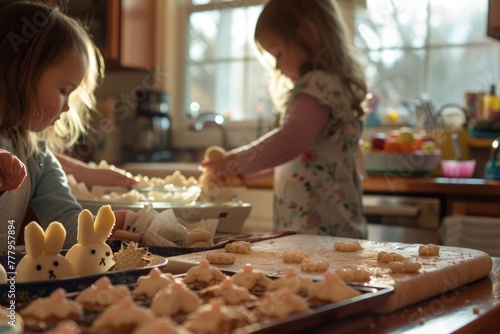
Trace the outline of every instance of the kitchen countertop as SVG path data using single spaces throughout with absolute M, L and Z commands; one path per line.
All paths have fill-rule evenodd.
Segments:
M 363 190 L 366 192 L 393 192 L 416 193 L 441 194 L 448 195 L 456 194 L 469 195 L 494 196 L 500 196 L 500 182 L 491 180 L 467 178 L 467 179 L 437 177 L 439 178 L 425 177 L 406 177 L 390 175 L 370 175 L 367 180 L 363 182 Z
M 367 179 L 363 182 L 363 190 L 366 192 L 385 192 L 417 193 L 440 194 L 457 194 L 457 193 L 469 195 L 494 196 L 500 196 L 500 181 L 470 178 L 464 179 L 457 178 L 431 177 L 407 177 L 390 174 L 385 175 L 369 175 Z M 273 188 L 273 178 L 266 178 L 254 181 L 248 184 L 248 188 Z
M 488 180 L 476 178 L 459 179 L 461 178 L 427 177 L 422 176 L 416 177 L 388 174 L 382 175 L 369 175 L 367 179 L 363 182 L 363 190 L 366 192 L 389 193 L 441 194 L 446 195 L 465 195 L 500 196 L 500 181 Z M 198 165 L 193 163 L 129 163 L 122 166 L 124 168 L 134 174 L 141 174 L 151 176 L 163 177 L 174 172 L 175 170 L 179 170 L 186 176 L 191 176 L 198 177 L 201 173 L 198 169 Z M 273 186 L 273 178 L 269 177 L 247 183 L 247 187 L 252 189 L 271 189 Z
M 368 314 L 347 318 L 308 333 L 322 334 L 329 333 L 399 333 L 409 331 L 417 333 L 462 333 L 466 334 L 473 333 L 498 333 L 500 326 L 498 320 L 500 316 L 500 258 L 496 257 L 493 261 L 493 268 L 489 276 L 472 283 L 447 292 L 443 294 L 409 306 L 387 315 Z

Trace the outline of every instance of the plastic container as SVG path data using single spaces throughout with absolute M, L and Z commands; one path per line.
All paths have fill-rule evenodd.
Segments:
M 496 180 L 500 180 L 500 137 L 497 137 L 492 143 L 492 147 L 490 155 L 490 158 L 486 165 L 485 172 L 485 178 L 487 179 Z
M 475 160 L 442 160 L 441 165 L 442 171 L 444 176 L 450 178 L 468 178 L 472 177 L 475 168 L 476 162 Z
M 396 175 L 407 176 L 427 175 L 432 173 L 437 166 L 438 166 L 442 156 L 440 151 L 429 153 L 421 151 L 416 151 L 412 153 L 406 153 L 386 152 L 382 151 L 380 152 L 364 153 L 365 166 L 367 174 L 386 174 L 388 173 Z

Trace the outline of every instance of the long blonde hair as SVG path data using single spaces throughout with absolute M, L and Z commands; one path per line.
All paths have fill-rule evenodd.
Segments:
M 286 43 L 295 43 L 310 55 L 310 59 L 301 67 L 301 76 L 312 70 L 320 70 L 339 75 L 351 93 L 352 107 L 360 118 L 364 113 L 361 104 L 365 97 L 367 92 L 364 70 L 355 55 L 353 46 L 341 12 L 336 2 L 332 0 L 270 0 L 265 6 L 257 21 L 254 38 L 257 48 L 262 55 L 265 51 L 258 41 L 260 37 L 271 31 L 283 37 Z M 281 94 L 290 88 L 290 82 L 279 71 L 274 70 L 274 92 Z M 308 25 L 310 30 L 304 31 L 304 25 Z M 266 57 L 260 57 L 261 61 Z M 280 100 L 278 96 L 275 100 Z
M 22 154 L 29 156 L 39 151 L 39 141 L 46 141 L 48 147 L 60 153 L 74 145 L 81 135 L 86 133 L 91 111 L 95 105 L 94 90 L 102 78 L 104 68 L 102 58 L 86 31 L 80 23 L 61 12 L 58 8 L 26 1 L 16 1 L 0 6 L 0 52 L 2 59 L 0 63 L 0 130 L 8 131 Z M 33 113 L 39 109 L 37 105 L 36 86 L 41 74 L 48 68 L 55 65 L 71 49 L 76 49 L 87 59 L 88 67 L 87 72 L 79 87 L 71 94 L 69 100 L 70 110 L 61 114 L 60 119 L 53 125 L 37 133 L 29 132 L 29 123 L 37 116 Z

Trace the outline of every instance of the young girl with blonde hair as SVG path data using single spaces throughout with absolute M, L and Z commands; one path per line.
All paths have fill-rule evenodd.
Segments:
M 246 180 L 251 180 L 274 171 L 274 227 L 276 231 L 286 229 L 301 233 L 363 238 L 367 238 L 367 226 L 362 211 L 362 191 L 360 175 L 356 161 L 360 154 L 358 143 L 361 135 L 363 110 L 361 106 L 367 91 L 362 67 L 355 57 L 340 10 L 335 2 L 330 0 L 270 0 L 265 6 L 257 22 L 255 33 L 256 46 L 262 55 L 268 54 L 273 57 L 260 57 L 264 59 L 274 59 L 274 81 L 272 93 L 277 107 L 282 113 L 279 127 L 271 131 L 251 144 L 226 152 L 224 159 L 213 162 L 202 161 L 201 166 L 208 169 L 222 182 L 229 176 L 239 176 Z
M 31 2 L 16 1 L 2 4 L 0 12 L 0 52 L 2 59 L 0 63 L 0 149 L 12 153 L 26 166 L 27 177 L 17 189 L 14 185 L 0 193 L 0 226 L 5 229 L 0 235 L 0 253 L 6 249 L 6 224 L 13 224 L 18 236 L 28 206 L 32 208 L 42 227 L 46 228 L 51 221 L 58 221 L 64 224 L 67 234 L 65 246 L 69 247 L 76 242 L 77 220 L 82 208 L 71 193 L 62 167 L 50 149 L 61 151 L 72 146 L 85 130 L 89 111 L 94 105 L 93 91 L 100 73 L 98 68 L 100 58 L 90 38 L 80 24 L 55 8 Z M 5 171 L 10 168 L 1 160 L 0 170 Z M 68 106 L 70 102 L 75 102 L 72 109 Z

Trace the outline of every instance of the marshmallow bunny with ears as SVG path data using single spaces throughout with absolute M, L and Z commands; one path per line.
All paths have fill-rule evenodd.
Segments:
M 24 282 L 46 280 L 74 276 L 74 271 L 70 262 L 60 254 L 66 237 L 66 231 L 63 225 L 59 222 L 54 222 L 50 223 L 45 232 L 39 224 L 33 221 L 28 224 L 25 228 L 25 237 L 26 255 L 21 259 L 16 268 L 17 273 L 16 278 L 16 282 Z
M 111 249 L 105 242 L 111 231 L 115 223 L 116 218 L 110 206 L 106 205 L 100 208 L 97 214 L 95 222 L 92 214 L 89 210 L 85 209 L 80 213 L 78 220 L 78 230 L 77 237 L 78 243 L 72 246 L 67 253 L 66 257 L 72 265 L 76 275 L 88 275 L 104 273 L 110 269 L 115 263 L 113 259 L 113 253 Z

